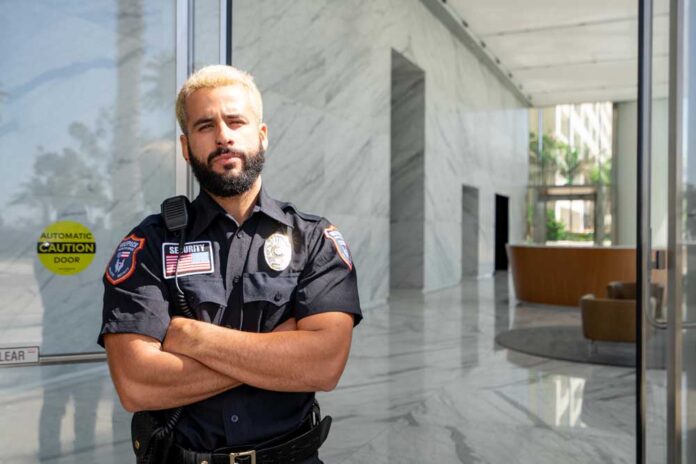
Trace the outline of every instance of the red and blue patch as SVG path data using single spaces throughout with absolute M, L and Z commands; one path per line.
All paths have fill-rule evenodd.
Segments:
M 134 233 L 123 239 L 118 246 L 106 270 L 105 277 L 112 285 L 116 285 L 126 280 L 132 275 L 136 268 L 137 263 L 136 258 L 139 251 L 144 248 L 145 242 L 145 238 L 137 237 Z
M 347 244 L 339 230 L 335 226 L 331 225 L 330 227 L 324 230 L 324 235 L 333 242 L 339 256 L 346 264 L 351 271 L 352 269 L 352 259 L 350 251 Z

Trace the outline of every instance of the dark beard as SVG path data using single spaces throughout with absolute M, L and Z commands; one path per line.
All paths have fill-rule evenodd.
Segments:
M 188 147 L 190 163 L 193 173 L 203 189 L 216 196 L 221 197 L 229 197 L 238 195 L 247 191 L 250 189 L 262 171 L 265 160 L 265 151 L 260 141 L 256 153 L 249 153 L 234 149 L 224 148 L 219 148 L 208 155 L 206 162 L 199 161 L 192 151 L 190 145 Z M 210 166 L 215 158 L 223 154 L 231 153 L 243 157 L 243 167 L 241 173 L 234 175 L 219 174 L 213 171 Z

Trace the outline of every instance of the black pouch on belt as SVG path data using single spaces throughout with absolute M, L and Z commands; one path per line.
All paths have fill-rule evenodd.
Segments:
M 132 444 L 136 459 L 136 464 L 159 464 L 167 462 L 169 452 L 172 446 L 173 438 L 173 433 L 167 433 L 161 420 L 155 412 L 147 411 L 134 412 L 131 422 L 131 430 Z

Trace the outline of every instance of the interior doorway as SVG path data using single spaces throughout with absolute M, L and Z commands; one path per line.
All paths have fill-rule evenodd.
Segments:
M 425 75 L 424 71 L 397 52 L 392 51 L 391 94 L 391 163 L 390 186 L 390 288 L 424 288 L 424 190 L 425 168 L 424 160 L 425 144 Z
M 506 251 L 506 246 L 509 240 L 509 197 L 496 194 L 495 197 L 495 271 L 508 271 L 508 259 Z
M 479 273 L 479 189 L 472 186 L 462 185 L 462 226 L 461 230 L 462 236 L 462 278 L 467 278 L 478 277 Z

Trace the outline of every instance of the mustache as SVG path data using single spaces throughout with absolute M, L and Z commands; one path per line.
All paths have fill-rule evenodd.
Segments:
M 225 147 L 220 147 L 215 150 L 209 154 L 207 160 L 208 164 L 212 163 L 217 157 L 227 154 L 230 154 L 242 157 L 246 161 L 247 155 L 245 151 L 233 148 Z

